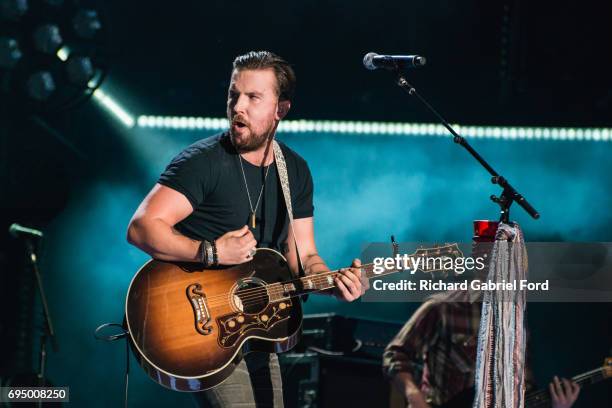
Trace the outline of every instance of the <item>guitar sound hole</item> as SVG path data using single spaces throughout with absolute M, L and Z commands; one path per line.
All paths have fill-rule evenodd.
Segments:
M 242 282 L 234 294 L 234 301 L 236 308 L 247 314 L 256 314 L 261 312 L 269 305 L 269 299 L 266 288 L 261 284 L 251 281 L 247 282 Z

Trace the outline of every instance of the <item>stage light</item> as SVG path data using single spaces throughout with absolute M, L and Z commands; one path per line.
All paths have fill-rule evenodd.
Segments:
M 0 37 L 0 68 L 10 69 L 16 67 L 14 66 L 18 63 L 22 56 L 22 52 L 20 50 L 17 42 L 15 39 L 7 37 Z
M 76 85 L 87 85 L 89 81 L 94 75 L 94 70 L 93 65 L 91 61 L 88 57 L 80 57 L 71 57 L 66 64 L 66 68 L 70 82 Z
M 61 61 L 67 61 L 70 56 L 70 48 L 66 46 L 62 46 L 57 52 L 56 54 Z
M 288 120 L 280 122 L 278 132 L 297 133 L 331 133 L 354 134 L 410 136 L 443 137 L 448 135 L 447 131 L 442 125 L 429 123 L 366 122 L 299 120 L 293 121 Z M 579 141 L 589 140 L 607 142 L 612 140 L 612 129 L 604 128 L 557 128 L 464 126 L 453 124 L 458 133 L 466 137 L 489 139 L 518 140 L 556 140 Z M 213 131 L 227 130 L 227 120 L 222 118 L 140 116 L 137 121 L 138 127 L 149 128 L 188 129 L 201 129 Z
M 135 123 L 135 118 L 131 115 L 122 107 L 115 100 L 100 89 L 98 89 L 93 92 L 93 97 L 104 107 L 110 112 L 126 126 L 129 128 L 133 127 Z
M 58 26 L 53 24 L 46 24 L 41 26 L 36 29 L 33 35 L 34 43 L 36 50 L 46 54 L 55 54 L 61 46 L 63 41 L 61 36 L 60 31 Z
M 56 113 L 62 110 L 73 108 L 88 100 L 106 77 L 108 69 L 108 51 L 105 46 L 107 41 L 105 26 L 99 17 L 104 15 L 93 9 L 92 4 L 98 4 L 102 7 L 104 3 L 96 0 L 88 2 L 88 7 L 83 7 L 79 1 L 70 2 L 55 0 L 0 0 L 0 11 L 4 17 L 13 17 L 15 21 L 8 24 L 0 20 L 0 83 L 4 92 L 0 94 L 1 104 L 8 106 L 11 113 L 26 114 L 52 112 Z M 24 16 L 19 20 L 14 18 Z
M 101 23 L 95 10 L 80 10 L 76 15 L 73 20 L 73 26 L 78 35 L 84 38 L 89 39 L 93 38 L 102 27 Z
M 40 71 L 32 75 L 31 75 L 27 82 L 27 91 L 29 96 L 36 100 L 41 102 L 47 100 L 53 93 L 56 89 L 55 82 L 52 75 L 47 71 Z
M 28 10 L 28 5 L 27 0 L 2 0 L 0 3 L 0 16 L 6 19 L 15 21 L 24 15 L 25 15 Z

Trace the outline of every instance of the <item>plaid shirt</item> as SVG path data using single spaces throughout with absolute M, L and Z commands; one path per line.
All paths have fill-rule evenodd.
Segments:
M 445 404 L 463 392 L 474 387 L 475 369 L 477 354 L 478 335 L 482 305 L 479 295 L 469 291 L 467 292 L 442 293 L 433 296 L 421 305 L 386 348 L 383 357 L 383 371 L 390 379 L 398 372 L 409 372 L 430 404 L 439 405 Z M 536 387 L 530 366 L 528 352 L 526 356 L 525 377 L 526 392 Z
M 481 309 L 481 302 L 449 302 L 440 297 L 433 297 L 422 304 L 387 347 L 383 355 L 383 370 L 387 376 L 392 377 L 398 372 L 408 372 L 430 403 L 438 405 L 445 403 L 463 391 L 474 386 L 474 372 L 476 360 L 476 351 Z

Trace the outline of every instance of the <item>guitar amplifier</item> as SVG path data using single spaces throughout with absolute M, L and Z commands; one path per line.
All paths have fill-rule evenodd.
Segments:
M 301 353 L 290 352 L 288 353 L 279 354 L 283 385 L 284 405 L 288 407 L 311 408 L 315 408 L 323 406 L 319 400 L 320 396 L 319 384 L 320 374 L 320 363 L 318 354 L 313 352 Z
M 399 323 L 347 317 L 331 313 L 313 314 L 304 316 L 302 338 L 294 350 L 304 351 L 309 350 L 332 356 L 349 356 L 370 359 L 381 362 L 383 350 L 403 326 Z
M 390 407 L 391 384 L 383 377 L 381 365 L 384 348 L 401 328 L 401 324 L 362 319 L 349 318 L 330 313 L 304 316 L 303 335 L 301 341 L 290 353 L 279 354 L 279 358 L 283 375 L 283 387 L 286 406 L 304 408 L 321 408 L 342 406 L 361 407 Z

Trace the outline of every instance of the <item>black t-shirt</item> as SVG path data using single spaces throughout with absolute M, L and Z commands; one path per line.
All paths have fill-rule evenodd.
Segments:
M 239 158 L 227 132 L 198 141 L 188 147 L 174 158 L 160 177 L 158 182 L 183 194 L 190 202 L 194 210 L 189 216 L 176 225 L 177 230 L 191 238 L 201 240 L 213 240 L 229 231 L 236 230 L 248 224 L 258 243 L 258 247 L 267 247 L 283 251 L 288 232 L 288 216 L 275 163 L 271 165 L 267 179 L 264 174 L 269 167 L 260 168 L 243 159 L 244 177 L 240 165 Z M 283 144 L 279 142 L 285 158 L 290 185 L 294 219 L 311 217 L 313 213 L 313 183 L 307 163 L 296 153 Z M 245 177 L 247 182 L 252 204 L 255 207 L 265 177 L 265 185 L 260 202 L 256 211 L 256 229 L 252 228 L 250 224 L 251 211 L 245 183 Z

